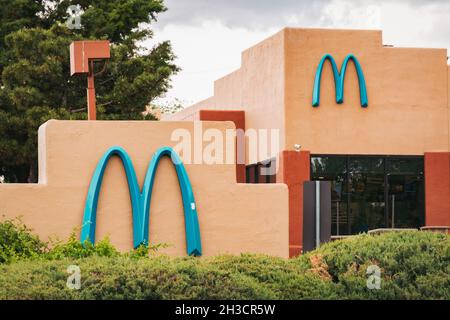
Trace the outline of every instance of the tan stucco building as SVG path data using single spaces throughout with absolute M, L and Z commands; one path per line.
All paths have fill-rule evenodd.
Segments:
M 302 247 L 302 187 L 305 180 L 327 180 L 332 182 L 332 195 L 333 235 L 353 234 L 375 228 L 437 226 L 450 225 L 450 69 L 447 63 L 447 49 L 399 48 L 384 45 L 381 31 L 308 29 L 286 28 L 242 53 L 242 63 L 239 69 L 215 81 L 213 96 L 164 119 L 169 120 L 231 120 L 241 129 L 278 129 L 280 133 L 280 145 L 279 170 L 275 179 L 289 186 L 290 234 L 290 255 L 298 254 Z M 341 64 L 348 55 L 353 55 L 359 62 L 365 81 L 368 106 L 361 107 L 361 94 L 355 64 L 349 62 L 345 76 L 342 104 L 336 101 L 336 90 L 331 63 L 325 60 L 321 82 L 320 106 L 313 106 L 313 92 L 319 64 L 327 53 L 337 62 L 337 68 L 343 78 Z M 238 182 L 274 182 L 260 177 L 258 165 L 250 161 L 247 153 L 247 169 L 241 166 L 237 168 Z M 243 152 L 246 143 L 243 139 L 237 142 Z M 277 156 L 279 152 L 273 152 L 270 156 Z
M 168 244 L 161 252 L 183 256 L 187 251 L 187 218 L 198 221 L 203 256 L 249 252 L 285 257 L 299 255 L 303 250 L 304 210 L 304 183 L 310 181 L 328 181 L 331 188 L 331 232 L 336 238 L 380 228 L 414 228 L 450 225 L 450 74 L 446 49 L 397 48 L 383 45 L 381 31 L 297 29 L 287 28 L 243 52 L 241 68 L 215 82 L 214 96 L 160 121 L 50 121 L 41 126 L 39 133 L 39 184 L 0 184 L 0 215 L 11 218 L 19 216 L 44 239 L 54 235 L 66 239 L 74 229 L 91 225 L 98 238 L 109 235 L 112 242 L 122 250 L 130 250 L 146 224 L 133 219 L 131 199 L 135 194 L 140 212 L 145 212 L 142 194 L 138 194 L 145 181 L 154 156 L 163 147 L 177 148 L 179 136 L 186 135 L 192 140 L 182 152 L 197 155 L 211 150 L 209 143 L 213 136 L 227 137 L 229 132 L 278 132 L 278 147 L 258 145 L 258 150 L 267 148 L 268 153 L 252 153 L 250 136 L 239 134 L 213 150 L 214 157 L 232 161 L 190 162 L 184 164 L 189 187 L 185 192 L 192 200 L 185 202 L 180 193 L 179 168 L 167 157 L 161 160 L 159 168 L 151 171 L 155 178 L 149 206 L 149 244 Z M 118 147 L 127 151 L 127 156 L 113 158 L 104 171 L 98 171 L 107 151 Z M 136 183 L 132 193 L 128 181 L 131 171 L 135 171 Z M 199 125 L 212 135 L 207 139 L 196 131 Z M 279 169 L 267 175 L 261 174 L 267 166 Z M 129 166 L 126 176 L 122 168 L 127 157 Z

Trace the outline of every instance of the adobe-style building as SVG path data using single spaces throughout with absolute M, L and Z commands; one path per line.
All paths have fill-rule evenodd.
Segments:
M 332 195 L 332 234 L 338 236 L 355 234 L 378 228 L 416 228 L 424 226 L 450 226 L 450 69 L 447 63 L 447 49 L 398 48 L 382 44 L 382 31 L 306 29 L 286 28 L 242 53 L 242 65 L 239 69 L 215 82 L 213 96 L 173 115 L 167 117 L 163 120 L 200 120 L 233 121 L 238 129 L 278 129 L 280 133 L 279 169 L 276 175 L 276 181 L 287 184 L 289 189 L 289 247 L 291 257 L 302 251 L 302 188 L 305 181 L 318 180 L 331 181 Z M 262 177 L 260 173 L 261 165 L 249 162 L 248 157 L 246 164 L 237 165 L 237 182 L 258 183 L 276 182 L 274 177 Z M 239 152 L 245 152 L 245 140 L 239 140 Z M 279 152 L 274 152 L 271 157 L 277 156 Z
M 214 96 L 161 121 L 47 121 L 38 131 L 39 184 L 0 184 L 0 219 L 19 217 L 43 239 L 56 236 L 65 240 L 76 227 L 82 241 L 99 239 L 107 235 L 120 250 L 128 250 L 140 244 L 168 244 L 160 251 L 175 256 L 185 255 L 208 256 L 223 254 L 258 253 L 284 257 L 294 256 L 309 248 L 309 237 L 303 242 L 303 228 L 308 236 L 312 196 L 308 193 L 312 181 L 326 181 L 331 187 L 331 231 L 335 238 L 381 228 L 408 228 L 450 226 L 450 75 L 446 49 L 396 48 L 383 45 L 380 31 L 286 29 L 245 51 L 240 69 L 216 81 Z M 266 129 L 278 133 L 279 147 L 261 138 Z M 255 141 L 235 128 L 259 134 L 258 149 L 269 150 L 254 154 Z M 274 167 L 279 169 L 267 175 L 266 167 Z

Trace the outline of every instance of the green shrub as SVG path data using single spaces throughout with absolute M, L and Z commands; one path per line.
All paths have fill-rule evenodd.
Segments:
M 44 254 L 42 256 L 43 259 L 52 260 L 57 260 L 67 258 L 76 259 L 85 258 L 93 256 L 108 257 L 114 257 L 119 255 L 118 250 L 112 245 L 107 237 L 97 242 L 94 246 L 91 242 L 87 241 L 83 244 L 77 239 L 75 232 L 72 232 L 69 238 L 66 242 L 58 241 L 51 244 L 51 248 Z
M 99 241 L 94 245 L 87 241 L 82 245 L 77 238 L 76 231 L 73 231 L 67 241 L 53 240 L 48 243 L 40 240 L 38 236 L 32 234 L 32 230 L 26 227 L 19 218 L 0 222 L 0 264 L 6 263 L 10 263 L 28 259 L 53 260 L 58 260 L 66 258 L 77 259 L 95 256 L 104 257 L 115 257 L 120 254 L 116 248 L 112 245 L 107 237 Z M 149 247 L 143 246 L 130 252 L 129 255 L 137 258 L 147 256 L 149 251 L 157 251 L 162 244 Z
M 46 244 L 40 240 L 37 236 L 32 234 L 30 229 L 25 226 L 20 219 L 14 219 L 12 220 L 6 220 L 0 223 L 0 264 L 4 263 L 8 263 L 22 259 L 36 257 L 42 254 L 46 248 Z
M 323 245 L 319 249 L 294 259 L 284 259 L 259 255 L 243 254 L 239 256 L 226 255 L 207 258 L 172 258 L 162 255 L 149 254 L 160 247 L 141 247 L 124 254 L 119 253 L 106 238 L 93 246 L 87 243 L 84 248 L 73 235 L 68 241 L 54 244 L 51 249 L 31 235 L 23 225 L 17 230 L 8 223 L 0 225 L 0 230 L 11 247 L 16 248 L 7 252 L 20 252 L 24 254 L 10 254 L 0 266 L 0 299 L 450 299 L 450 237 L 444 234 L 425 232 L 410 232 L 389 233 L 377 236 L 361 235 Z M 81 290 L 71 290 L 66 287 L 68 265 L 78 265 L 81 271 Z M 367 288 L 367 268 L 371 265 L 377 265 L 381 271 L 381 286 L 379 290 Z
M 447 234 L 413 231 L 403 231 L 376 236 L 367 234 L 349 238 L 345 240 L 329 243 L 314 251 L 295 260 L 303 264 L 305 259 L 309 259 L 315 255 L 320 254 L 334 283 L 336 283 L 339 294 L 347 298 L 373 298 L 406 299 L 426 298 L 437 299 L 441 298 L 450 299 L 450 238 Z M 368 277 L 366 270 L 369 265 L 377 265 L 381 270 L 381 290 L 368 290 L 365 285 Z
M 154 256 L 148 259 L 134 259 L 124 256 L 112 258 L 94 256 L 77 260 L 66 259 L 51 261 L 36 260 L 0 266 L 0 299 L 254 299 L 323 298 L 325 293 L 327 298 L 334 297 L 332 283 L 327 283 L 311 274 L 302 274 L 299 269 L 292 273 L 292 267 L 287 260 L 277 258 L 268 258 L 281 266 L 277 277 L 269 278 L 264 283 L 250 273 L 223 269 L 220 263 L 230 260 L 237 262 L 243 262 L 252 259 L 261 266 L 268 261 L 267 257 L 249 256 L 235 257 L 220 257 L 208 259 L 188 258 L 171 258 L 164 256 Z M 73 264 L 79 266 L 81 271 L 81 290 L 71 290 L 66 287 L 67 267 Z

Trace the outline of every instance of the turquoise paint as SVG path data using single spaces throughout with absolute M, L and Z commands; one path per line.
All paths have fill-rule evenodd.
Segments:
M 195 256 L 202 256 L 201 238 L 196 205 L 190 181 L 182 161 L 173 149 L 169 147 L 165 147 L 161 148 L 154 154 L 148 167 L 143 187 L 141 192 L 138 184 L 134 167 L 130 158 L 126 151 L 122 148 L 117 146 L 109 149 L 100 160 L 93 174 L 87 196 L 85 207 L 80 239 L 81 242 L 90 241 L 95 244 L 96 219 L 98 200 L 105 170 L 110 158 L 115 155 L 120 158 L 124 167 L 127 179 L 132 207 L 133 237 L 133 244 L 135 248 L 142 244 L 147 245 L 149 242 L 149 231 L 151 198 L 156 172 L 160 159 L 165 156 L 170 156 L 178 177 L 182 197 L 185 220 L 185 227 L 187 254 Z
M 315 108 L 320 105 L 320 96 L 321 80 L 324 64 L 327 60 L 330 61 L 332 68 L 335 85 L 336 97 L 336 102 L 339 104 L 343 103 L 344 99 L 344 88 L 345 76 L 348 63 L 350 60 L 354 63 L 358 78 L 360 93 L 360 102 L 362 107 L 368 107 L 368 99 L 365 79 L 360 63 L 354 55 L 350 54 L 346 57 L 342 65 L 340 73 L 339 72 L 336 63 L 334 59 L 330 54 L 325 54 L 321 60 L 318 66 L 315 77 L 313 93 L 313 100 L 312 104 Z

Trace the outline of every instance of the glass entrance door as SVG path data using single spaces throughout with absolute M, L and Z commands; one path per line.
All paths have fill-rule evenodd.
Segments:
M 349 192 L 350 206 L 349 214 L 351 221 L 349 227 L 348 234 L 356 234 L 379 228 L 385 227 L 384 223 L 385 203 L 385 183 L 384 179 L 385 161 L 384 157 L 351 157 L 349 160 L 349 181 L 350 185 Z
M 424 194 L 423 157 L 417 156 L 377 156 L 315 155 L 311 158 L 311 180 L 331 181 L 332 235 L 350 235 L 380 228 L 417 228 L 424 225 Z
M 424 224 L 422 211 L 423 205 L 423 176 L 407 174 L 408 175 L 396 174 L 389 174 L 387 178 L 388 182 L 388 197 L 386 221 L 386 225 L 391 228 L 418 228 Z

